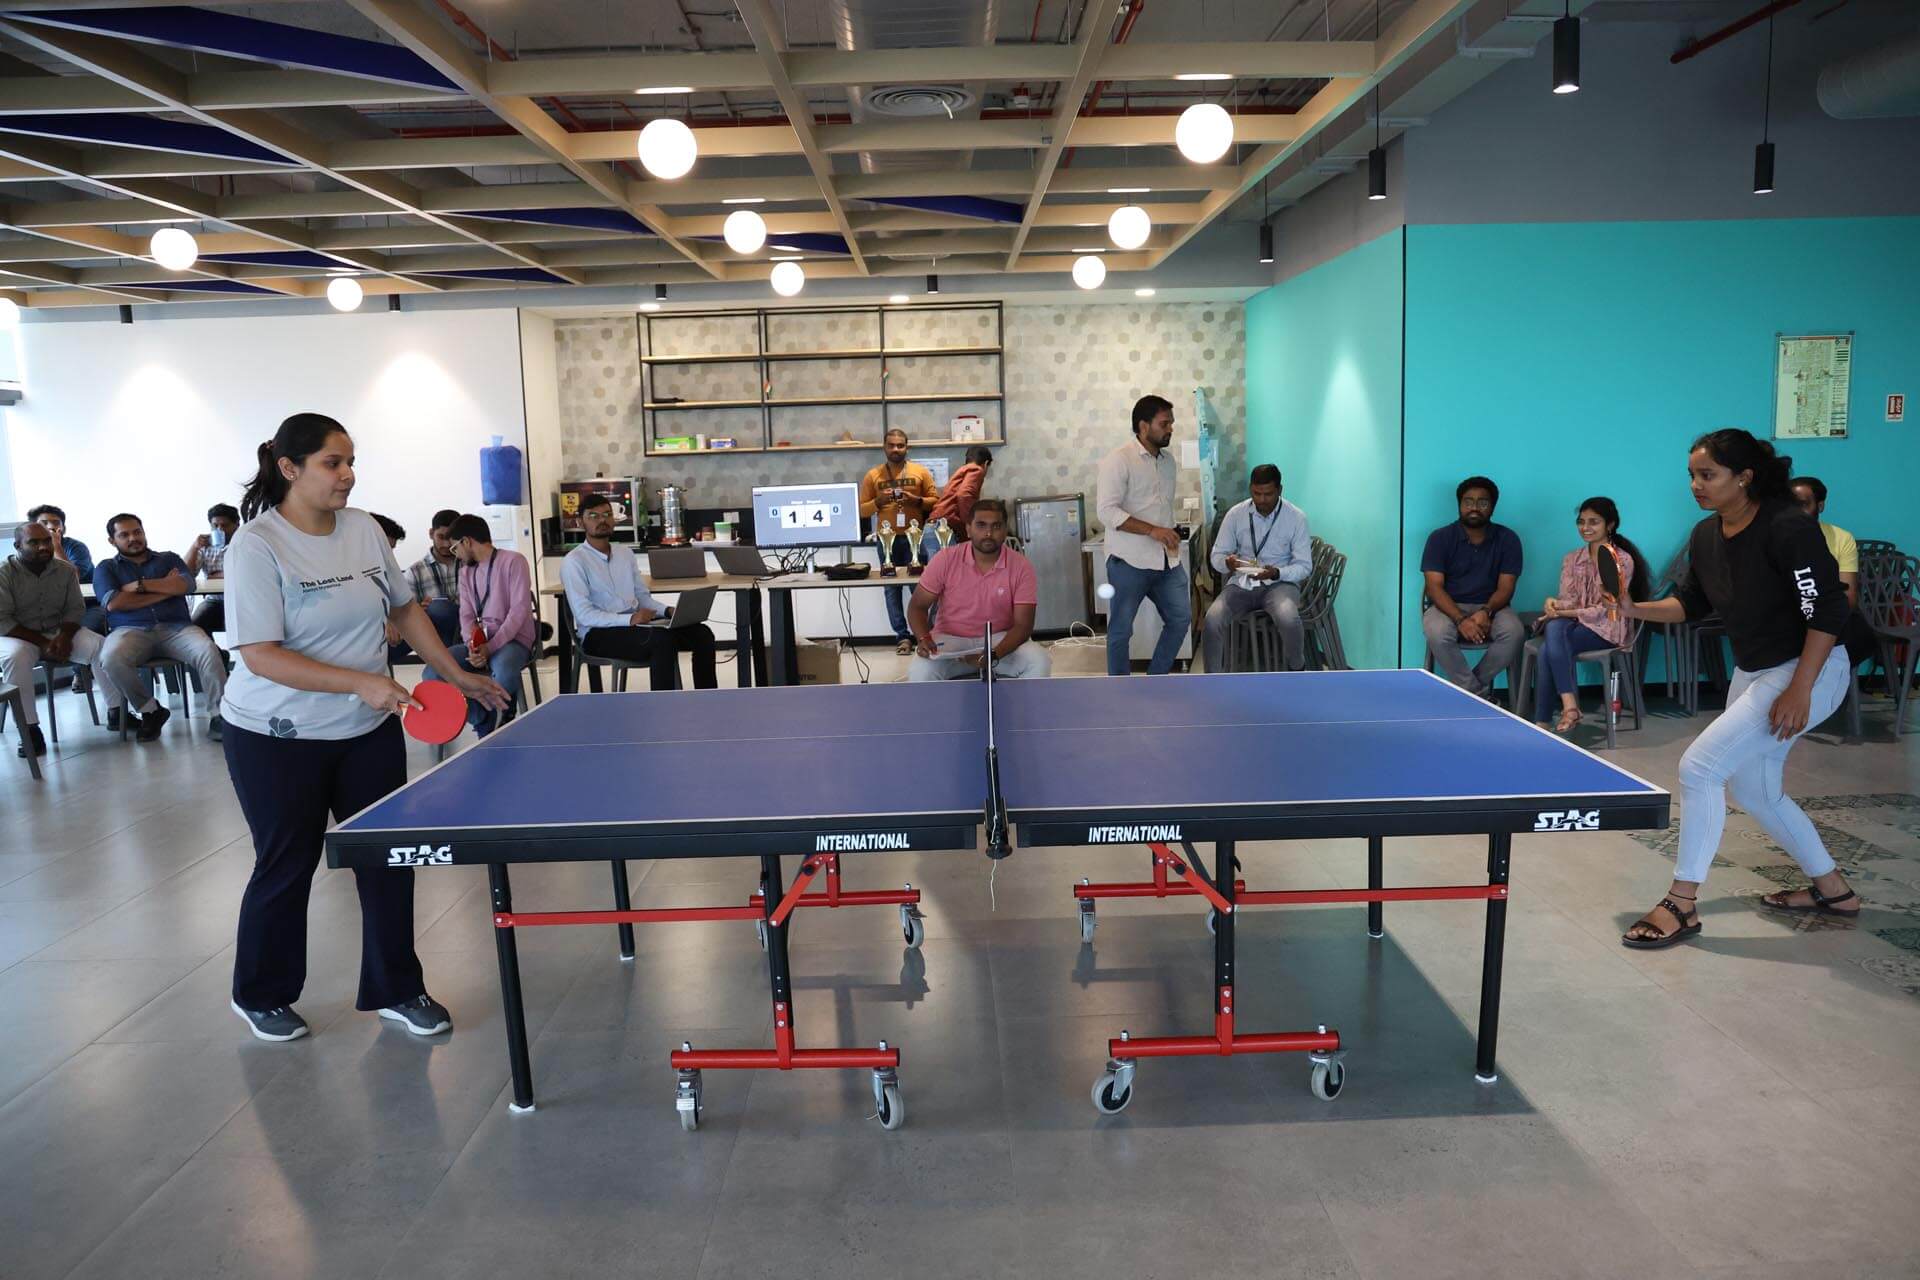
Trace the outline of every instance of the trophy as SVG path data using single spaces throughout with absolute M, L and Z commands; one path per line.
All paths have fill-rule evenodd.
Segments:
M 884 520 L 877 520 L 874 538 L 879 552 L 880 568 L 880 577 L 892 577 L 897 574 L 893 561 L 893 553 L 896 549 L 898 540 L 901 534 Z
M 917 576 L 924 567 L 919 558 L 919 552 L 922 541 L 922 527 L 917 520 L 910 523 L 906 535 L 909 544 L 908 571 L 910 575 Z
M 935 527 L 935 534 L 940 547 L 944 551 L 951 543 L 954 536 L 950 522 L 942 520 Z

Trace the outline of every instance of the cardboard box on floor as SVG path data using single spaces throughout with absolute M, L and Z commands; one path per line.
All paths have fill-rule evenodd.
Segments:
M 796 681 L 802 685 L 840 684 L 840 656 L 838 643 L 820 643 L 808 640 L 799 640 L 796 645 Z

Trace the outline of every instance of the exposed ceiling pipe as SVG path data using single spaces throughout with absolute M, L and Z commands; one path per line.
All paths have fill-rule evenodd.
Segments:
M 1817 98 L 1828 115 L 1837 119 L 1883 118 L 1920 115 L 1920 36 L 1840 60 L 1820 70 L 1817 82 Z
M 838 48 L 846 51 L 990 45 L 996 34 L 995 0 L 923 0 L 906 7 L 893 0 L 829 0 L 827 10 Z M 886 109 L 882 102 L 918 99 L 919 114 L 932 118 L 978 120 L 985 84 L 966 84 L 963 99 L 941 85 L 853 85 L 846 89 L 853 121 L 864 122 L 877 116 L 897 118 L 909 112 Z M 861 152 L 858 157 L 860 171 L 867 174 L 948 167 L 967 168 L 971 160 L 965 152 L 942 155 Z
M 1125 43 L 1144 8 L 1144 0 L 1129 0 L 1128 8 L 1111 43 L 1116 46 Z M 1109 82 L 1100 80 L 1093 85 L 1079 114 L 1085 114 L 1088 106 L 1098 103 Z M 1067 148 L 1062 155 L 1058 167 L 1063 169 L 1070 166 L 1074 153 L 1072 148 Z
M 1684 46 L 1670 57 L 1670 63 L 1676 65 L 1690 59 L 1780 12 L 1797 5 L 1802 0 L 1772 0 L 1772 2 L 1746 16 Z

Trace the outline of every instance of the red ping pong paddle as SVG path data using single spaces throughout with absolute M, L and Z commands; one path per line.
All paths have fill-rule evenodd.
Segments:
M 412 696 L 418 706 L 409 708 L 403 715 L 403 727 L 408 734 L 418 740 L 435 745 L 444 744 L 457 737 L 465 723 L 467 711 L 467 701 L 464 695 L 452 685 L 441 681 L 423 681 L 413 689 Z
M 1609 620 L 1617 619 L 1619 615 L 1619 603 L 1623 592 L 1628 586 L 1627 580 L 1628 568 L 1625 554 L 1609 542 L 1603 542 L 1594 549 L 1594 557 L 1602 588 L 1602 600 L 1606 604 Z

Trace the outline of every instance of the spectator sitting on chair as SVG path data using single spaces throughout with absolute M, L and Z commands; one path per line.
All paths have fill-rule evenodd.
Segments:
M 1044 678 L 1050 674 L 1050 654 L 1031 638 L 1037 605 L 1037 577 L 1029 559 L 1005 545 L 1008 516 L 1005 501 L 988 498 L 973 503 L 967 544 L 949 546 L 934 557 L 917 584 L 908 610 L 917 645 L 907 679 L 916 682 L 963 678 L 981 673 L 984 655 L 980 647 L 988 626 L 993 632 L 992 663 L 999 678 Z M 943 652 L 970 647 L 972 652 L 942 657 Z M 938 631 L 930 615 L 937 602 L 939 606 Z
M 477 515 L 460 515 L 449 528 L 453 551 L 460 563 L 460 628 L 466 642 L 449 647 L 453 657 L 469 669 L 490 672 L 493 681 L 512 694 L 521 687 L 521 676 L 535 649 L 536 635 L 530 568 L 527 559 L 516 551 L 494 549 L 487 520 Z M 482 739 L 494 728 L 493 712 L 478 699 L 468 698 L 468 722 Z M 502 723 L 515 714 L 510 699 Z M 429 669 L 426 681 L 440 678 Z
M 14 555 L 0 563 L 0 686 L 21 690 L 22 740 L 18 755 L 46 755 L 46 745 L 38 723 L 34 671 L 41 661 L 95 664 L 103 643 L 101 636 L 80 626 L 85 610 L 78 577 L 71 563 L 54 559 L 54 535 L 43 525 L 30 522 L 14 530 Z M 112 688 L 102 677 L 102 689 Z
M 1232 625 L 1254 609 L 1264 609 L 1279 631 L 1286 670 L 1300 670 L 1305 664 L 1305 628 L 1300 616 L 1301 586 L 1312 572 L 1311 537 L 1306 513 L 1282 498 L 1282 475 L 1276 466 L 1264 463 L 1250 472 L 1249 498 L 1231 508 L 1223 520 L 1209 559 L 1217 573 L 1230 576 L 1203 621 L 1206 668 L 1210 672 L 1226 671 L 1226 641 Z
M 972 507 L 980 497 L 987 474 L 993 462 L 991 451 L 981 444 L 967 448 L 964 464 L 952 474 L 928 516 L 929 525 L 937 528 L 937 522 L 945 520 L 955 541 L 969 538 Z
M 1427 540 L 1421 562 L 1428 603 L 1422 622 L 1428 647 L 1440 672 L 1453 683 L 1482 697 L 1490 695 L 1495 675 L 1511 668 L 1525 641 L 1524 626 L 1510 605 L 1522 564 L 1522 546 L 1512 529 L 1491 521 L 1499 496 L 1498 486 L 1487 477 L 1475 476 L 1461 482 L 1456 491 L 1460 519 L 1434 531 Z M 1462 645 L 1486 647 L 1478 665 L 1469 670 L 1461 651 Z
M 1107 578 L 1114 591 L 1110 601 L 1106 649 L 1108 675 L 1129 675 L 1133 626 L 1142 602 L 1150 598 L 1164 625 L 1147 669 L 1151 675 L 1169 673 L 1192 625 L 1191 586 L 1184 566 L 1182 536 L 1173 525 L 1178 469 L 1170 448 L 1174 418 L 1171 402 L 1152 394 L 1138 400 L 1130 411 L 1132 439 L 1104 455 L 1098 466 L 1097 513 L 1103 528 Z
M 209 713 L 208 737 L 220 742 L 224 728 L 219 712 L 228 674 L 220 652 L 208 634 L 190 621 L 185 598 L 192 588 L 192 575 L 177 553 L 149 551 L 140 518 L 123 512 L 109 520 L 106 530 L 118 553 L 95 568 L 95 595 L 107 610 L 112 630 L 102 649 L 100 665 L 113 707 L 124 697 L 129 712 L 140 719 L 136 738 L 144 743 L 155 740 L 171 712 L 145 691 L 139 667 L 157 654 L 185 662 L 198 673 Z
M 206 512 L 211 533 L 199 535 L 184 558 L 189 574 L 198 574 L 208 581 L 223 579 L 226 549 L 240 525 L 239 509 L 229 504 L 216 504 Z M 225 630 L 224 597 L 212 596 L 202 601 L 192 616 L 193 623 L 211 635 Z
M 652 689 L 669 689 L 677 684 L 679 652 L 691 652 L 695 688 L 717 688 L 715 637 L 706 625 L 675 629 L 650 628 L 643 624 L 671 612 L 648 592 L 631 545 L 611 543 L 614 518 L 610 500 L 602 494 L 584 497 L 579 513 L 586 542 L 570 551 L 562 563 L 562 577 L 583 655 L 649 664 Z
M 1838 566 L 1839 577 L 1844 587 L 1850 609 L 1858 608 L 1859 558 L 1856 540 L 1851 533 L 1822 519 L 1829 491 L 1820 479 L 1810 476 L 1801 476 L 1790 480 L 1792 498 L 1806 514 L 1816 520 L 1825 541 Z
M 1633 626 L 1605 591 L 1599 568 L 1599 557 L 1612 555 L 1605 549 L 1609 543 L 1627 560 L 1621 568 L 1630 601 L 1646 601 L 1651 594 L 1645 558 L 1637 546 L 1618 532 L 1621 517 L 1613 500 L 1598 496 L 1585 500 L 1577 510 L 1576 528 L 1583 545 L 1563 557 L 1557 594 L 1546 599 L 1540 626 L 1544 639 L 1536 677 L 1535 722 L 1564 735 L 1580 724 L 1576 654 L 1628 646 Z M 1557 698 L 1559 719 L 1552 719 Z
M 29 523 L 39 523 L 48 529 L 53 539 L 53 560 L 68 563 L 74 568 L 81 584 L 90 584 L 93 580 L 94 560 L 86 543 L 66 535 L 66 515 L 62 509 L 51 504 L 42 504 L 27 511 L 26 518 Z M 107 626 L 105 611 L 100 601 L 87 605 L 82 627 L 104 636 Z
M 461 514 L 451 509 L 443 509 L 432 515 L 430 527 L 431 546 L 428 554 L 407 569 L 415 600 L 424 607 L 443 643 L 450 647 L 462 642 L 460 631 L 460 604 L 458 592 L 459 563 L 452 550 L 450 528 Z M 390 647 L 390 663 L 412 652 L 389 626 L 387 639 Z M 405 537 L 397 524 L 392 527 Z M 382 526 L 390 538 L 393 532 Z

